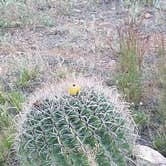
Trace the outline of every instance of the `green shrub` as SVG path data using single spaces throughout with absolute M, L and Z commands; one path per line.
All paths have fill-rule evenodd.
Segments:
M 165 49 L 165 40 L 163 34 L 161 33 L 156 40 L 157 40 L 158 45 L 157 50 L 157 52 L 159 56 L 159 61 L 158 65 L 159 77 L 160 82 L 162 85 L 162 87 L 159 98 L 159 106 L 157 112 L 158 122 L 160 125 L 159 129 L 158 130 L 159 134 L 158 135 L 153 141 L 153 145 L 155 149 L 156 149 L 165 156 L 166 156 L 166 121 L 166 67 L 165 60 L 166 62 Z
M 14 129 L 10 129 L 9 127 L 9 129 L 4 131 L 3 133 L 0 133 L 0 163 L 4 163 L 2 165 L 6 164 L 10 159 L 10 155 L 12 147 L 13 147 L 14 141 L 14 131 L 15 133 Z
M 4 104 L 6 102 L 6 98 L 5 94 L 1 91 L 0 92 L 0 104 Z
M 19 112 L 22 108 L 22 103 L 23 103 L 25 99 L 22 93 L 18 91 L 14 90 L 9 90 L 11 91 L 6 92 L 2 90 L 0 90 L 0 109 L 4 108 L 9 110 L 9 109 L 11 110 L 12 108 L 12 113 L 14 113 Z
M 71 165 L 76 166 L 81 165 L 83 166 L 88 165 L 111 166 L 109 165 L 127 166 L 128 160 L 130 160 L 131 154 L 132 146 L 135 141 L 134 124 L 127 112 L 126 107 L 121 103 L 117 103 L 113 100 L 117 99 L 115 93 L 111 100 L 105 93 L 98 91 L 94 88 L 87 87 L 83 88 L 79 95 L 75 96 L 71 96 L 63 94 L 59 95 L 58 94 L 51 97 L 51 93 L 48 97 L 42 97 L 28 107 L 20 120 L 18 132 L 15 145 L 18 156 L 22 166 L 56 165 L 61 166 L 67 166 Z
M 166 133 L 161 135 L 160 135 L 156 137 L 153 141 L 153 145 L 155 149 L 159 151 L 159 152 L 165 156 L 166 156 L 166 147 L 165 149 L 166 145 Z
M 28 11 L 25 5 L 22 1 L 16 0 L 8 0 L 6 1 L 0 2 L 0 27 L 4 28 L 8 27 L 12 27 L 21 26 L 23 24 L 23 20 L 25 16 L 27 11 Z
M 136 110 L 138 111 L 134 111 L 136 112 L 134 116 L 134 119 L 135 123 L 139 126 L 137 127 L 143 128 L 145 125 L 146 127 L 146 125 L 149 120 L 148 121 L 149 117 L 142 111 Z
M 161 32 L 160 37 L 160 41 L 158 41 L 159 45 L 158 50 L 158 55 L 160 56 L 159 67 L 159 79 L 161 82 L 163 88 L 161 93 L 160 94 L 159 105 L 160 103 L 159 107 L 159 111 L 158 109 L 159 112 L 161 123 L 164 129 L 165 132 L 166 128 L 166 67 L 165 60 L 166 62 L 165 49 L 165 40 L 163 35 Z
M 0 106 L 0 131 L 5 128 L 8 128 L 11 124 L 12 120 L 10 115 L 8 113 L 6 109 L 1 105 Z
M 37 77 L 38 72 L 37 69 L 30 70 L 26 68 L 25 68 L 22 70 L 21 71 L 19 75 L 19 78 L 16 83 L 19 87 L 24 88 L 28 87 L 32 81 L 33 80 Z
M 10 107 L 14 110 L 16 110 L 16 112 L 20 112 L 22 109 L 22 103 L 24 102 L 24 98 L 21 92 L 15 91 L 10 91 L 12 92 L 8 92 L 7 95 L 7 100 L 10 105 L 8 106 Z
M 9 160 L 9 157 L 10 151 L 13 145 L 14 141 L 14 136 L 15 130 L 13 116 L 9 114 L 5 108 L 0 105 L 0 165 L 2 165 L 6 164 L 7 160 Z
M 118 80 L 118 84 L 120 89 L 125 95 L 126 100 L 129 102 L 133 102 L 137 105 L 140 101 L 142 95 L 141 78 L 142 55 L 142 54 L 140 50 L 139 39 L 139 37 L 138 32 L 134 29 L 134 25 L 128 25 L 130 26 L 123 30 L 120 29 L 118 33 L 119 35 L 119 41 L 120 49 L 119 58 L 120 70 L 119 74 L 116 79 Z
M 4 92 L 2 87 L 0 94 L 0 165 L 6 165 L 8 161 L 9 161 L 11 156 L 10 157 L 11 150 L 13 146 L 15 135 L 14 137 L 15 131 L 14 114 L 15 114 L 21 110 L 22 108 L 22 103 L 24 100 L 24 99 L 21 93 L 16 91 Z

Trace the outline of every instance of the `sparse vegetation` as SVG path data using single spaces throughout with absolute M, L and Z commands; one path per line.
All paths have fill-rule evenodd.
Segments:
M 16 133 L 15 124 L 15 115 L 19 113 L 22 109 L 22 103 L 24 102 L 24 98 L 21 92 L 15 91 L 14 90 L 4 91 L 3 86 L 0 91 L 0 164 L 2 165 L 6 165 L 10 159 L 14 141 L 15 137 L 15 131 Z
M 165 64 L 166 58 L 166 42 L 165 18 L 166 0 L 70 0 L 12 0 L 1 0 L 0 3 L 0 165 L 11 166 L 12 162 L 16 161 L 15 165 L 20 166 L 16 153 L 13 146 L 17 121 L 20 114 L 24 113 L 23 104 L 28 102 L 40 89 L 44 91 L 40 94 L 44 96 L 45 88 L 50 86 L 50 82 L 55 85 L 68 79 L 72 84 L 79 75 L 88 79 L 92 77 L 95 80 L 93 84 L 98 83 L 98 79 L 102 82 L 104 86 L 111 86 L 113 94 L 118 90 L 121 94 L 121 99 L 128 102 L 133 118 L 137 126 L 139 135 L 138 141 L 142 144 L 148 144 L 161 153 L 166 156 L 165 146 L 166 130 L 166 68 Z M 95 104 L 100 106 L 98 99 L 100 98 L 95 98 Z M 59 91 L 61 91 L 61 85 L 59 85 Z M 51 90 L 49 96 L 53 95 Z M 71 98 L 74 100 L 79 96 Z M 97 164 L 92 161 L 93 165 Z M 38 102 L 33 103 L 38 105 Z M 81 94 L 83 93 L 81 88 Z
M 141 49 L 139 43 L 140 40 L 138 34 L 137 29 L 135 29 L 134 25 L 132 25 L 128 24 L 130 25 L 126 28 L 128 29 L 122 30 L 120 29 L 118 33 L 119 35 L 119 40 L 120 50 L 119 55 L 120 67 L 120 71 L 119 75 L 117 79 L 118 81 L 118 85 L 123 92 L 127 101 L 130 102 L 134 102 L 135 104 L 139 104 L 142 95 L 141 80 L 141 76 L 142 58 L 143 56 L 139 49 Z
M 157 113 L 158 120 L 160 125 L 158 132 L 158 136 L 154 138 L 153 143 L 154 147 L 164 155 L 166 155 L 166 149 L 164 148 L 162 148 L 166 146 L 165 142 L 166 144 L 166 65 L 165 63 L 166 59 L 165 44 L 165 40 L 163 34 L 160 34 L 158 38 L 158 40 L 157 53 L 160 58 L 158 66 L 159 70 L 159 79 L 161 82 L 162 86 L 162 90 L 159 96 L 159 107 Z
M 49 12 L 48 12 L 50 4 L 49 3 L 47 0 L 39 1 L 32 0 L 32 1 L 13 0 L 8 0 L 6 1 L 1 1 L 0 4 L 0 26 L 1 28 L 14 27 L 22 27 L 26 25 L 36 25 L 53 26 L 54 24 L 54 22 L 53 17 L 49 16 Z
M 149 121 L 149 119 L 148 115 L 141 110 L 136 110 L 134 116 L 134 120 L 137 125 L 138 125 L 139 130 L 143 130 L 146 126 L 148 121 Z
M 10 161 L 9 155 L 10 157 L 11 150 L 13 146 L 15 135 L 14 136 L 15 132 L 15 128 L 14 117 L 12 114 L 11 115 L 5 106 L 0 104 L 0 164 L 2 165 L 6 164 L 9 159 Z
M 36 78 L 38 73 L 37 69 L 29 70 L 31 69 L 23 68 L 20 72 L 19 77 L 16 83 L 19 87 L 24 88 L 28 87 L 29 85 L 30 87 L 31 82 Z
M 165 50 L 166 52 L 164 37 L 162 33 L 160 36 L 160 40 L 158 44 L 158 55 L 160 56 L 159 69 L 160 78 L 163 89 L 162 93 L 161 91 L 160 100 L 160 106 L 159 111 L 160 115 L 160 119 L 162 123 L 165 130 L 166 132 L 166 67 L 165 60 L 166 62 L 166 57 Z
M 166 134 L 161 135 L 159 134 L 160 135 L 156 136 L 153 142 L 153 145 L 155 149 L 159 151 L 159 152 L 165 156 L 166 156 L 166 149 L 165 151 L 166 143 Z

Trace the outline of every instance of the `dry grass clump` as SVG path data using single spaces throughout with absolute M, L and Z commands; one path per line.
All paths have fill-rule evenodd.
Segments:
M 127 101 L 136 103 L 137 105 L 140 101 L 142 96 L 142 89 L 141 76 L 143 60 L 143 56 L 145 52 L 145 48 L 143 44 L 145 43 L 144 38 L 142 38 L 134 24 L 128 24 L 126 28 L 122 29 L 121 27 L 118 31 L 119 37 L 119 43 L 120 49 L 119 56 L 120 70 L 120 74 L 118 78 L 118 82 L 120 89 L 124 92 Z

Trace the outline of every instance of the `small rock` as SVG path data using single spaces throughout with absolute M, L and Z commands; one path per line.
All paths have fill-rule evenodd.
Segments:
M 79 13 L 83 12 L 81 10 L 77 9 L 73 9 L 75 12 Z
M 152 18 L 153 15 L 148 12 L 146 13 L 145 13 L 144 17 L 145 19 L 149 19 Z
M 104 84 L 105 82 L 106 86 L 110 86 L 108 87 L 113 86 L 115 85 L 114 81 L 113 81 L 109 79 L 108 79 L 106 80 L 105 80 Z
M 163 156 L 157 151 L 147 146 L 141 145 L 136 145 L 134 149 L 134 154 L 136 157 L 136 161 L 138 165 L 139 166 L 166 166 L 166 158 Z

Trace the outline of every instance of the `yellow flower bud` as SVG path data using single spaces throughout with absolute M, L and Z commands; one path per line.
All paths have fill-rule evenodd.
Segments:
M 76 94 L 77 96 L 80 91 L 80 86 L 74 83 L 72 84 L 71 84 L 68 90 L 68 92 L 69 94 L 75 96 Z

